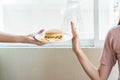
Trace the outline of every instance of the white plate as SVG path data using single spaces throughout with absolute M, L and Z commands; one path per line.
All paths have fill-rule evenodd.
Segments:
M 51 43 L 58 42 L 62 42 L 67 41 L 73 38 L 72 37 L 70 34 L 66 33 L 63 34 L 63 39 L 59 41 L 48 41 L 44 39 L 44 34 L 38 34 L 33 37 L 38 41 L 40 41 L 49 43 L 53 42 Z

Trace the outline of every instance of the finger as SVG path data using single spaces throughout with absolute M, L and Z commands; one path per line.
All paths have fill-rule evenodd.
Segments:
M 31 40 L 33 39 L 29 40 L 29 44 L 30 43 L 38 45 L 42 45 L 46 43 L 45 42 L 39 41 L 35 39 L 33 40 Z
M 73 36 L 76 36 L 77 34 L 76 27 L 75 29 L 75 25 L 71 20 L 71 27 Z
M 47 43 L 38 41 L 34 43 L 41 46 Z
M 42 29 L 37 33 L 40 34 L 45 31 L 44 30 L 44 29 Z
M 40 44 L 36 44 L 41 46 L 47 44 L 45 43 L 38 43 Z

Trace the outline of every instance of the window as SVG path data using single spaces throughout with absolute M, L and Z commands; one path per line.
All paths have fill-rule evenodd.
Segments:
M 98 3 L 99 7 L 98 5 L 98 17 L 97 18 L 98 22 L 98 26 L 97 31 L 99 32 L 96 36 L 96 41 L 95 45 L 98 46 L 102 46 L 103 44 L 103 42 L 106 36 L 106 34 L 110 28 L 116 26 L 120 17 L 119 18 L 120 15 L 119 10 L 120 12 L 120 8 L 119 4 L 120 6 L 120 1 L 118 0 L 110 0 L 112 1 L 106 0 L 99 0 Z
M 1 2 L 0 3 L 0 31 L 3 31 L 4 27 L 3 20 L 3 8 Z
M 2 6 L 3 10 L 4 22 L 4 30 L 7 32 L 15 34 L 26 34 L 35 32 L 42 28 L 48 29 L 51 28 L 59 28 L 61 25 L 62 18 L 61 9 L 63 8 L 64 4 L 64 0 L 59 1 L 57 2 L 54 0 L 50 1 L 44 0 L 6 0 L 2 2 L 4 3 L 3 4 Z M 53 2 L 55 3 L 52 3 Z
M 107 0 L 99 0 L 99 6 L 100 4 L 99 9 L 99 24 L 100 36 L 99 36 L 101 41 L 102 40 L 105 38 L 104 33 L 105 35 L 108 30 L 110 28 L 116 25 L 117 25 L 117 24 L 119 17 L 119 4 L 118 0 L 109 1 Z
M 118 1 L 120 0 L 110 0 L 112 1 L 106 0 L 0 0 L 0 30 L 13 34 L 23 34 L 34 33 L 40 29 L 43 28 L 46 30 L 50 29 L 51 28 L 58 28 L 64 30 L 64 32 L 66 32 L 70 33 L 70 31 L 71 31 L 69 22 L 72 20 L 75 22 L 77 29 L 80 35 L 81 43 L 81 44 L 83 47 L 90 46 L 94 47 L 100 45 L 97 43 L 103 43 L 103 41 L 107 32 L 117 20 L 117 19 L 113 18 L 117 15 L 117 17 L 119 13 L 118 7 L 119 3 Z M 69 44 L 70 41 L 69 40 L 67 44 Z M 62 43 L 58 44 L 61 45 Z M 112 21 L 112 25 L 111 23 Z

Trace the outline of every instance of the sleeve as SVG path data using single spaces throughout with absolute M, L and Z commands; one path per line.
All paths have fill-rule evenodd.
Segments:
M 102 54 L 100 61 L 100 63 L 105 65 L 114 66 L 116 62 L 116 58 L 117 60 L 116 55 L 116 54 L 113 48 L 113 40 L 114 42 L 113 38 L 114 39 L 112 34 L 112 30 L 110 30 L 107 35 L 105 41 L 103 49 Z

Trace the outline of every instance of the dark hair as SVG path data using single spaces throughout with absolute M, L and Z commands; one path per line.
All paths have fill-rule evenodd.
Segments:
M 118 25 L 120 25 L 120 17 L 119 20 Z

